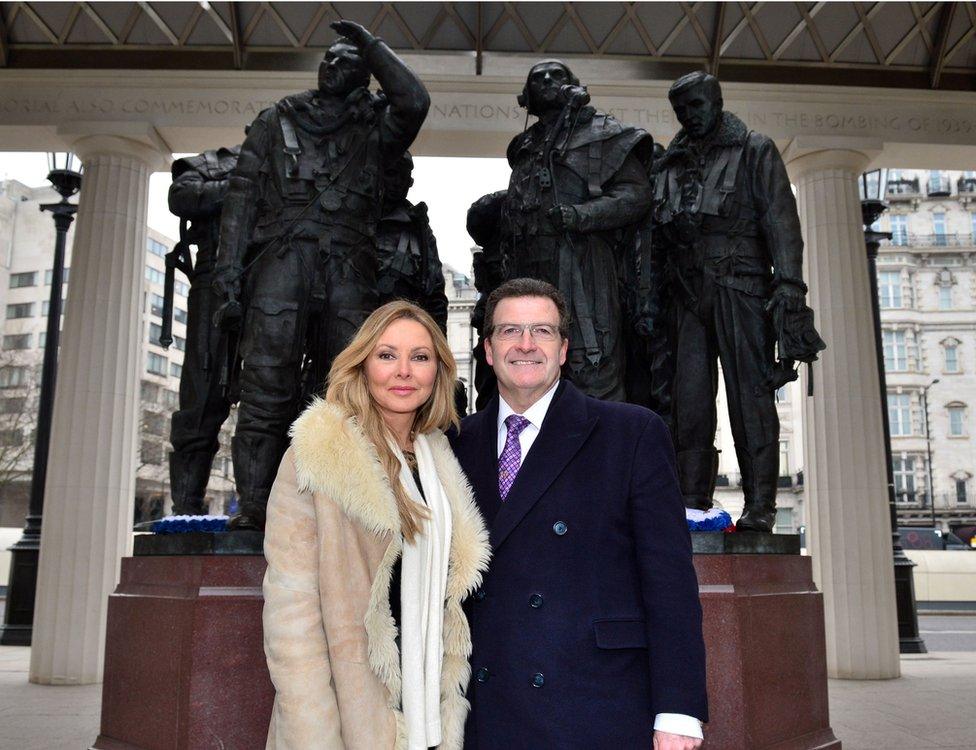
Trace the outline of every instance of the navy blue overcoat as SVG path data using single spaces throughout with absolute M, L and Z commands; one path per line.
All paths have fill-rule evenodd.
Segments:
M 497 483 L 497 396 L 484 410 L 465 419 L 452 444 L 489 525 L 493 557 L 482 588 L 467 602 L 473 638 L 472 675 L 468 696 L 473 706 L 466 726 L 465 747 L 469 750 L 651 748 L 654 715 L 665 711 L 707 719 L 705 660 L 697 582 L 669 434 L 660 417 L 638 406 L 600 401 L 586 396 L 564 380 L 558 388 L 542 426 L 504 503 L 500 501 Z

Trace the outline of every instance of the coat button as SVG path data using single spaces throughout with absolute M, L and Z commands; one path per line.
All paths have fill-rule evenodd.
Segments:
M 530 607 L 538 609 L 542 606 L 543 602 L 543 596 L 537 593 L 530 595 L 529 602 Z
M 562 521 L 558 521 L 554 523 L 552 528 L 555 534 L 561 536 L 567 533 L 568 527 L 566 523 Z
M 474 592 L 473 597 L 475 601 L 481 601 L 485 599 L 486 593 L 483 588 L 479 588 L 478 590 Z
M 531 682 L 532 686 L 536 688 L 540 688 L 544 686 L 545 682 L 544 675 L 541 673 L 537 673 L 533 675 Z
M 476 678 L 477 682 L 482 683 L 488 682 L 489 676 L 489 670 L 485 667 L 481 667 L 476 673 Z

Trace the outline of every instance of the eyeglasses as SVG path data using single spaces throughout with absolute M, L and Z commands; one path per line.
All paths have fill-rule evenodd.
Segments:
M 532 339 L 538 342 L 553 342 L 558 338 L 559 334 L 558 326 L 550 324 L 541 324 L 537 323 L 527 324 L 519 324 L 504 323 L 493 326 L 491 336 L 502 341 L 514 341 L 522 338 L 524 332 L 528 330 Z

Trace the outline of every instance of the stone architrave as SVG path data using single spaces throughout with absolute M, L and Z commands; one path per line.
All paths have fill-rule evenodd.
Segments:
M 95 683 L 101 681 L 108 597 L 117 583 L 121 558 L 129 552 L 135 490 L 138 403 L 143 329 L 142 310 L 148 184 L 151 171 L 165 169 L 169 157 L 151 143 L 126 128 L 123 135 L 87 134 L 72 143 L 72 150 L 83 160 L 84 172 L 72 256 L 72 273 L 64 320 L 46 486 L 29 679 L 33 683 L 63 685 Z

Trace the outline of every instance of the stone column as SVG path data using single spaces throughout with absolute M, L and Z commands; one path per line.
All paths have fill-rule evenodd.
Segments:
M 824 594 L 828 674 L 835 678 L 878 679 L 899 677 L 900 667 L 882 420 L 867 262 L 857 180 L 873 156 L 872 144 L 816 143 L 796 138 L 783 155 L 795 186 L 805 244 L 804 275 L 810 287 L 809 303 L 816 313 L 818 327 L 828 347 L 814 366 L 814 396 L 804 399 L 803 418 L 805 482 L 809 539 L 815 582 Z
M 60 354 L 43 517 L 29 680 L 34 683 L 64 685 L 100 682 L 102 675 L 107 599 L 117 583 L 121 557 L 129 553 L 134 503 L 140 375 L 143 366 L 141 315 L 145 258 L 148 181 L 151 172 L 166 165 L 159 150 L 129 137 L 86 135 L 71 144 L 84 166 Z

